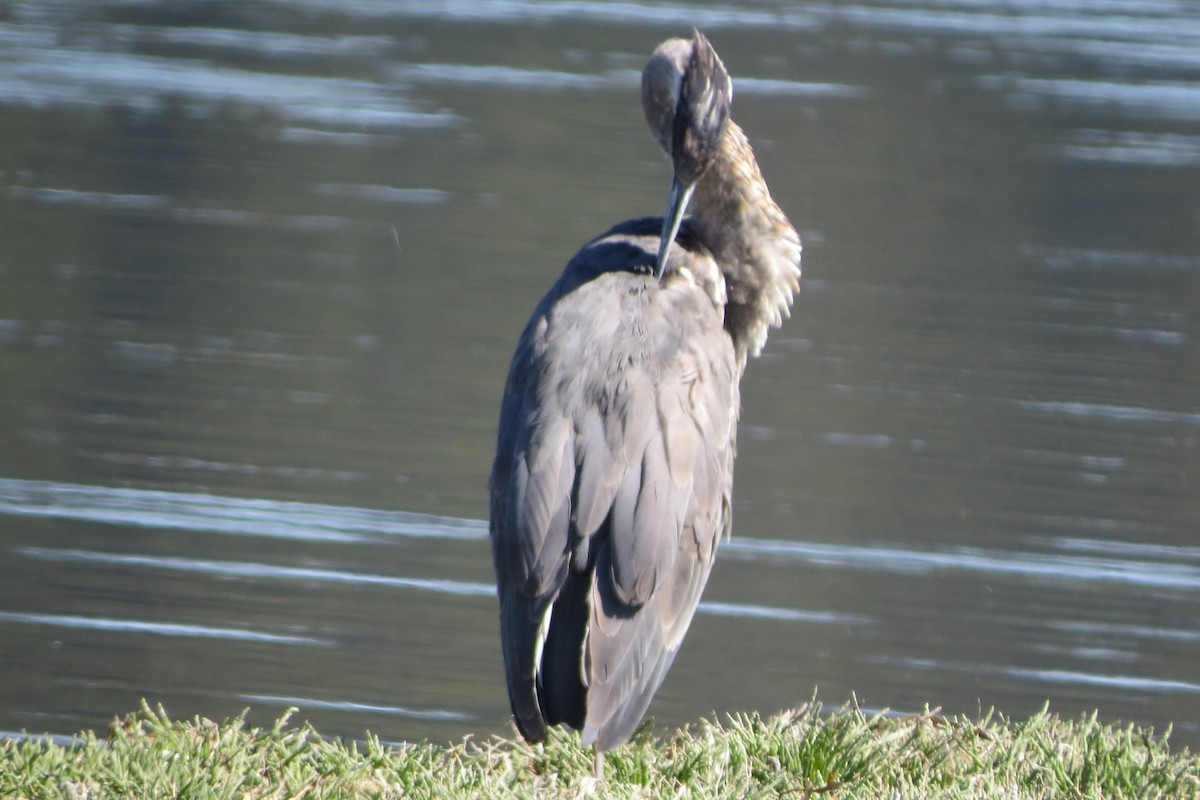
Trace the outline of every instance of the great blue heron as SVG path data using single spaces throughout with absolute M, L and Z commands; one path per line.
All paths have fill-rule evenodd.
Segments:
M 712 567 L 719 539 L 729 534 L 739 384 L 748 356 L 759 354 L 771 326 L 779 326 L 799 286 L 800 237 L 770 195 L 744 133 L 729 117 L 732 82 L 707 38 L 697 31 L 690 40 L 671 39 L 658 46 L 642 73 L 642 103 L 651 131 L 671 158 L 674 173 L 665 217 L 625 221 L 584 246 L 535 310 L 518 343 L 506 383 L 491 481 L 490 529 L 500 604 L 500 630 L 512 710 L 520 732 L 529 741 L 541 741 L 550 725 L 567 724 L 600 754 L 625 742 L 637 726 L 678 651 Z

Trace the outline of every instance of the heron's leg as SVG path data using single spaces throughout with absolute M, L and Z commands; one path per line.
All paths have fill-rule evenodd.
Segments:
M 594 746 L 594 771 L 595 777 L 598 782 L 602 782 L 604 778 L 604 768 L 605 764 L 604 759 L 604 754 L 598 746 Z

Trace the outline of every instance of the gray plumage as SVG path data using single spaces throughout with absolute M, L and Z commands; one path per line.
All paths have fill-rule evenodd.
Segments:
M 625 222 L 590 242 L 576 255 L 535 311 L 517 345 L 504 393 L 491 486 L 491 534 L 500 601 L 501 634 L 511 705 L 520 732 L 532 742 L 543 738 L 549 725 L 564 724 L 583 731 L 583 740 L 601 752 L 625 742 L 636 727 L 675 657 L 699 601 L 721 537 L 730 531 L 732 482 L 740 377 L 748 355 L 760 351 L 768 328 L 786 314 L 799 279 L 799 238 L 768 193 L 743 133 L 727 118 L 732 90 L 724 66 L 698 31 L 691 40 L 671 39 L 658 47 L 643 73 L 643 106 L 652 131 L 673 159 L 674 177 L 666 216 Z M 693 215 L 682 218 L 691 197 Z

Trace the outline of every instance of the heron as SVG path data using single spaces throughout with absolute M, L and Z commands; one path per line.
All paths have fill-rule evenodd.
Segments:
M 674 167 L 665 215 L 625 221 L 583 246 L 538 305 L 517 343 L 504 390 L 490 490 L 490 533 L 499 596 L 501 641 L 512 713 L 519 732 L 529 742 L 543 741 L 549 726 L 564 725 L 582 732 L 582 742 L 595 748 L 597 774 L 602 776 L 603 753 L 630 739 L 678 652 L 711 571 L 719 541 L 729 536 L 740 379 L 749 357 L 760 354 L 770 328 L 780 326 L 799 287 L 801 243 L 797 232 L 771 196 L 743 130 L 730 119 L 732 81 L 708 39 L 696 30 L 690 39 L 671 38 L 657 47 L 643 70 L 641 92 L 645 120 Z

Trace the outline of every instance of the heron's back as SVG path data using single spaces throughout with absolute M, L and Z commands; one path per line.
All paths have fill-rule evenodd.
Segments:
M 535 311 L 518 344 L 506 386 L 491 485 L 491 530 L 501 606 L 501 627 L 510 697 L 519 728 L 528 739 L 541 739 L 547 725 L 561 722 L 584 730 L 584 738 L 604 750 L 623 742 L 637 725 L 680 645 L 710 570 L 719 536 L 728 530 L 738 395 L 738 371 L 733 344 L 723 325 L 724 284 L 708 251 L 683 235 L 660 281 L 652 276 L 662 220 L 653 218 L 622 224 L 584 247 Z

